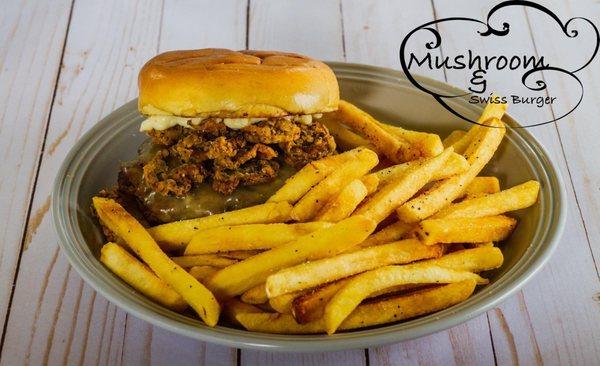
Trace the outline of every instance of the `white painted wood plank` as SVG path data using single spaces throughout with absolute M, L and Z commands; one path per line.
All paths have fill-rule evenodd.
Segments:
M 404 1 L 386 0 L 375 2 L 368 2 L 357 0 L 342 0 L 342 7 L 345 38 L 346 62 L 366 63 L 400 70 L 399 50 L 403 37 L 412 29 L 433 19 L 433 9 L 430 2 L 415 0 Z M 425 70 L 421 74 L 444 82 L 444 72 L 440 70 Z M 423 49 L 422 44 L 430 39 L 420 34 L 416 34 L 409 45 L 419 44 L 421 48 L 408 48 L 416 51 Z
M 53 178 L 67 151 L 83 132 L 116 107 L 136 95 L 137 69 L 156 52 L 161 10 L 161 2 L 108 2 L 78 1 L 74 8 L 59 82 L 50 120 L 46 148 L 43 155 L 32 207 L 32 221 L 38 220 L 36 226 L 30 223 L 27 244 L 23 252 L 7 329 L 2 358 L 3 365 L 34 364 L 57 364 L 100 361 L 110 365 L 120 361 L 123 338 L 124 314 L 115 314 L 114 308 L 85 285 L 59 252 L 49 214 L 45 214 L 44 208 L 48 203 Z
M 54 243 L 48 243 L 47 238 L 54 238 L 49 218 L 42 215 L 38 230 L 30 233 L 29 250 L 25 251 L 15 294 L 15 302 L 19 307 L 13 307 L 5 346 L 6 351 L 1 363 L 9 365 L 22 363 L 24 360 L 55 363 L 74 362 L 109 364 L 128 364 L 146 361 L 159 364 L 168 362 L 230 365 L 235 363 L 237 351 L 185 338 L 152 326 L 118 310 L 88 288 L 70 268 Z M 166 16 L 162 29 L 166 34 L 160 34 L 162 3 L 157 2 L 113 3 L 79 2 L 75 8 L 54 110 L 51 119 L 47 148 L 40 171 L 40 177 L 53 175 L 68 149 L 82 132 L 94 124 L 101 117 L 137 95 L 136 80 L 140 66 L 158 51 L 160 39 L 160 50 L 179 48 L 197 48 L 216 45 L 200 43 L 208 39 L 227 47 L 244 48 L 246 27 L 219 28 L 211 13 L 204 12 L 213 5 L 209 1 L 189 3 L 169 2 L 163 4 Z M 241 23 L 245 21 L 245 1 L 236 1 L 220 7 L 221 17 Z M 51 180 L 41 178 L 35 194 L 33 209 L 44 206 L 51 187 Z M 187 24 L 193 24 L 192 20 L 211 27 L 205 28 L 175 27 L 178 19 Z M 38 301 L 27 301 L 34 297 Z
M 296 52 L 324 60 L 338 61 L 343 59 L 342 27 L 339 1 L 335 0 L 282 1 L 274 0 L 250 0 L 249 32 L 249 49 L 259 49 Z
M 287 366 L 322 365 L 332 366 L 334 365 L 353 366 L 366 365 L 366 356 L 364 350 L 345 351 L 321 353 L 304 354 L 290 353 L 280 353 L 264 352 L 248 351 L 242 350 L 241 355 L 241 365 L 256 366 L 264 366 L 271 365 L 278 366 L 283 365 Z
M 160 44 L 160 52 L 172 50 L 192 49 L 210 47 L 219 48 L 244 49 L 246 41 L 246 28 L 247 0 L 210 1 L 206 0 L 165 0 Z
M 0 14 L 0 93 L 0 154 L 2 158 L 2 169 L 4 174 L 0 175 L 0 252 L 0 324 L 4 325 L 11 295 L 13 281 L 17 266 L 38 160 L 46 129 L 46 125 L 58 72 L 71 4 L 70 0 L 60 1 L 14 1 L 3 4 Z M 49 209 L 47 204 L 43 209 Z
M 433 20 L 434 14 L 431 3 L 419 1 L 401 2 L 390 1 L 378 2 L 344 1 L 342 5 L 343 12 L 347 60 L 351 61 L 370 64 L 375 63 L 380 66 L 400 69 L 398 51 L 403 37 L 414 28 L 428 21 Z M 371 364 L 378 365 L 401 364 L 477 364 L 482 365 L 493 364 L 494 360 L 488 325 L 486 316 L 481 316 L 464 324 L 443 332 L 409 342 L 370 349 Z M 444 72 L 433 70 L 426 75 L 444 81 Z M 418 41 L 425 42 L 425 38 L 420 37 Z
M 244 49 L 246 40 L 246 26 L 247 0 L 239 0 L 218 2 L 210 1 L 175 1 L 169 0 L 163 5 L 162 28 L 159 46 L 159 52 L 181 49 L 191 49 L 209 47 Z M 184 364 L 231 365 L 236 363 L 237 357 L 237 350 L 232 348 L 224 347 L 187 338 L 157 327 L 153 327 L 134 317 L 127 316 L 127 329 L 134 328 L 148 329 L 152 336 L 149 340 L 137 337 L 136 332 L 126 332 L 124 342 L 125 346 L 129 347 L 124 354 L 135 357 L 134 349 L 145 348 L 150 351 L 145 357 L 153 364 Z M 124 360 L 124 364 L 139 363 L 131 360 Z
M 249 25 L 249 48 L 295 52 L 308 55 L 323 60 L 344 60 L 340 3 L 334 0 L 287 1 L 267 0 L 252 0 L 250 4 Z M 329 353 L 307 354 L 292 353 L 286 354 L 275 354 L 267 352 L 241 350 L 241 365 L 362 365 L 366 363 L 364 350 Z
M 600 323 L 599 305 L 592 300 L 599 289 L 599 282 L 581 217 L 578 211 L 572 185 L 569 181 L 567 163 L 572 164 L 572 159 L 565 160 L 555 126 L 547 125 L 530 130 L 549 151 L 552 160 L 558 165 L 567 185 L 568 221 L 563 239 L 553 258 L 541 273 L 517 296 L 489 313 L 491 327 L 498 364 L 512 364 L 516 361 L 527 364 L 543 362 L 553 364 L 598 364 L 600 329 L 589 325 Z M 442 48 L 445 55 L 455 54 L 459 50 L 470 48 L 489 54 L 503 52 L 515 54 L 531 54 L 535 52 L 523 9 L 510 9 L 504 15 L 511 23 L 512 31 L 517 36 L 504 40 L 502 45 L 495 46 L 491 40 L 468 44 L 469 34 L 460 32 L 462 28 L 453 28 L 453 32 L 444 37 Z M 435 5 L 438 17 L 469 16 L 482 19 L 496 2 L 492 1 L 473 2 L 469 1 L 456 1 L 452 3 L 436 0 Z M 497 74 L 488 74 L 501 91 L 511 91 L 519 81 L 512 81 Z M 509 112 L 519 120 L 526 121 L 530 114 L 509 106 Z M 451 83 L 461 84 L 465 80 L 453 73 L 448 75 Z M 553 112 L 547 107 L 536 112 L 548 119 Z M 541 30 L 537 37 L 548 37 L 548 33 Z

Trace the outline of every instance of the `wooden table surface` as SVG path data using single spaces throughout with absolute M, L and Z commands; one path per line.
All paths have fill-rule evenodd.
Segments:
M 564 120 L 530 130 L 545 145 L 565 180 L 568 204 L 568 222 L 561 243 L 548 265 L 521 291 L 491 311 L 452 329 L 408 342 L 363 350 L 313 354 L 280 354 L 232 349 L 184 338 L 141 321 L 110 304 L 81 280 L 59 250 L 49 211 L 52 182 L 58 168 L 73 143 L 98 120 L 137 95 L 137 73 L 144 62 L 159 52 L 174 49 L 211 47 L 292 50 L 322 59 L 372 64 L 399 69 L 398 47 L 409 30 L 427 21 L 448 16 L 468 16 L 482 19 L 497 1 L 438 0 L 386 1 L 335 0 L 283 1 L 274 0 L 174 1 L 13 0 L 2 3 L 0 30 L 0 148 L 3 173 L 0 177 L 0 286 L 1 365 L 42 364 L 162 364 L 253 365 L 316 364 L 355 365 L 430 364 L 436 365 L 551 364 L 600 365 L 600 191 L 600 76 L 598 59 L 579 74 L 586 87 L 584 100 L 578 109 Z M 580 50 L 559 48 L 541 18 L 523 9 L 512 13 L 511 21 L 529 25 L 525 33 L 508 48 L 533 55 L 539 48 L 561 60 Z M 582 15 L 598 22 L 599 1 L 544 2 L 562 18 Z M 443 41 L 442 51 L 464 46 L 460 33 Z M 454 83 L 452 77 L 436 70 L 428 76 Z M 559 87 L 552 91 L 565 101 L 571 95 Z M 555 107 L 546 107 L 538 112 L 551 117 Z M 484 51 L 486 43 L 468 45 Z

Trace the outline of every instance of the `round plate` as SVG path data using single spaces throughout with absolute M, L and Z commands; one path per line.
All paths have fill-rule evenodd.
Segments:
M 524 129 L 510 129 L 497 153 L 484 172 L 499 177 L 502 187 L 509 187 L 534 178 L 542 184 L 539 200 L 533 207 L 513 213 L 519 220 L 519 225 L 509 240 L 501 245 L 506 259 L 503 267 L 486 275 L 492 283 L 481 288 L 467 301 L 431 315 L 400 323 L 329 335 L 277 335 L 249 332 L 242 329 L 224 326 L 210 328 L 197 319 L 176 313 L 154 303 L 135 291 L 115 276 L 98 261 L 99 250 L 104 242 L 99 226 L 90 213 L 91 197 L 100 190 L 115 183 L 120 162 L 135 158 L 137 147 L 146 137 L 138 131 L 142 118 L 137 111 L 135 99 L 110 114 L 87 132 L 68 154 L 57 176 L 53 193 L 52 212 L 61 247 L 71 264 L 87 283 L 109 300 L 133 315 L 156 325 L 186 336 L 227 346 L 278 351 L 308 352 L 329 351 L 376 346 L 416 338 L 460 324 L 492 308 L 522 287 L 545 263 L 557 244 L 566 220 L 566 210 L 564 186 L 558 171 L 541 145 Z M 402 73 L 388 69 L 362 65 L 331 62 L 331 66 L 339 79 L 342 97 L 365 109 L 380 120 L 412 129 L 435 132 L 444 137 L 453 129 L 468 129 L 471 125 L 453 116 L 428 95 L 419 91 L 410 84 Z M 450 102 L 454 108 L 470 118 L 477 118 L 482 108 L 457 98 Z M 446 84 L 426 78 L 419 78 L 422 84 L 446 94 L 459 94 L 460 90 Z M 509 127 L 519 125 L 507 115 L 503 120 Z

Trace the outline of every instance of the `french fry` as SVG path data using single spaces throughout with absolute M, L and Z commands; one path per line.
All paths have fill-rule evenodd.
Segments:
M 292 306 L 291 313 L 298 323 L 303 324 L 320 319 L 323 317 L 325 307 L 329 300 L 353 277 L 349 277 L 322 285 L 307 291 L 301 294 L 292 301 Z
M 367 195 L 368 191 L 364 183 L 359 179 L 355 179 L 340 191 L 338 195 L 333 198 L 328 202 L 323 207 L 315 217 L 314 220 L 318 221 L 333 222 L 337 222 L 342 220 L 350 215 Z
M 500 190 L 500 184 L 498 178 L 493 176 L 478 176 L 473 179 L 470 184 L 468 184 L 465 190 L 458 198 L 459 199 L 464 198 L 469 199 L 489 194 L 498 193 Z
M 220 312 L 220 306 L 213 294 L 192 276 L 174 262 L 164 253 L 151 236 L 137 220 L 112 199 L 93 197 L 93 204 L 100 219 L 111 231 L 124 240 L 127 244 L 152 270 L 158 277 L 166 283 L 176 292 L 191 306 L 207 325 L 215 326 L 218 320 Z
M 420 156 L 425 157 L 432 157 L 441 153 L 445 149 L 440 138 L 437 134 L 430 133 L 405 129 L 397 126 L 394 126 L 380 122 L 380 126 L 385 130 L 394 135 L 408 142 L 420 152 Z
M 503 255 L 499 248 L 489 247 L 479 247 L 474 249 L 459 250 L 435 259 L 430 259 L 418 263 L 425 264 L 429 264 L 460 271 L 479 272 L 495 269 L 500 267 L 503 262 Z M 320 286 L 305 292 L 295 298 L 292 304 L 292 313 L 297 322 L 302 324 L 316 320 L 323 317 L 325 307 L 329 301 L 352 277 L 348 277 L 343 279 Z M 373 293 L 368 296 L 373 297 L 387 293 L 406 290 L 418 285 L 400 285 L 387 288 Z
M 357 246 L 364 248 L 388 243 L 400 240 L 413 228 L 413 225 L 400 222 L 396 222 L 385 227 L 379 231 L 375 233 L 370 236 L 364 241 Z
M 531 206 L 537 201 L 540 185 L 537 181 L 529 181 L 524 183 L 502 191 L 497 193 L 475 198 L 465 200 L 461 202 L 452 204 L 443 209 L 431 217 L 435 219 L 442 218 L 470 218 L 499 215 L 511 211 L 522 209 Z
M 299 294 L 292 302 L 291 312 L 298 323 L 303 324 L 322 318 L 326 305 L 339 289 L 343 287 L 348 280 L 353 277 L 349 277 L 344 279 L 321 286 L 309 291 Z M 398 285 L 370 294 L 369 297 L 370 298 L 401 291 L 413 290 L 424 285 Z
M 442 167 L 452 153 L 452 147 L 445 150 L 442 154 L 424 161 L 408 169 L 405 174 L 393 178 L 382 187 L 375 193 L 371 197 L 366 203 L 362 205 L 355 211 L 354 215 L 363 215 L 377 222 L 380 222 L 387 217 L 398 207 L 409 199 L 431 180 L 435 172 Z
M 487 246 L 489 247 L 480 247 L 469 249 L 460 250 L 447 254 L 435 259 L 430 259 L 419 263 L 425 265 L 429 264 L 455 270 L 472 272 L 476 273 L 490 270 L 498 268 L 502 265 L 504 260 L 502 252 L 499 248 Z
M 177 257 L 171 257 L 172 261 L 181 267 L 186 268 L 190 268 L 196 266 L 208 266 L 217 267 L 221 268 L 226 267 L 238 262 L 237 260 L 227 258 L 212 254 L 203 254 L 201 255 L 189 255 Z
M 290 293 L 282 295 L 269 299 L 269 303 L 273 309 L 279 313 L 286 314 L 292 314 L 292 304 L 294 299 L 300 295 L 299 291 L 298 292 Z
M 268 277 L 266 283 L 266 290 L 269 298 L 310 288 L 369 270 L 387 265 L 408 263 L 423 259 L 439 257 L 443 254 L 443 247 L 430 248 L 413 239 L 400 241 L 362 249 L 352 252 L 301 264 L 297 266 L 284 269 Z
M 341 289 L 337 292 L 326 306 L 324 316 L 327 334 L 333 334 L 346 317 L 366 298 L 372 293 L 390 287 L 404 284 L 437 283 L 450 283 L 471 280 L 481 284 L 488 283 L 485 279 L 471 272 L 453 270 L 437 266 L 419 263 L 400 266 L 387 266 L 363 273 L 354 277 Z
M 213 275 L 218 271 L 218 268 L 212 266 L 202 265 L 200 266 L 196 266 L 192 267 L 189 269 L 189 273 L 195 278 L 202 283 L 203 282 L 207 279 Z
M 494 247 L 494 242 L 486 242 L 482 243 L 465 243 L 466 248 L 472 249 L 473 248 L 490 247 Z
M 453 130 L 442 142 L 444 148 L 451 146 L 463 137 L 466 133 L 466 131 L 460 130 Z
M 312 162 L 306 165 L 291 177 L 287 179 L 283 186 L 272 196 L 266 202 L 287 202 L 291 204 L 295 203 L 303 196 L 314 186 L 346 162 L 355 160 L 358 154 L 367 148 L 359 146 L 358 148 L 339 154 L 326 157 Z
M 238 325 L 243 325 L 237 321 L 236 316 L 243 313 L 264 313 L 264 311 L 258 307 L 240 301 L 236 298 L 232 298 L 224 304 L 224 314 L 229 322 Z
M 307 261 L 335 255 L 341 252 L 345 251 L 363 241 L 375 229 L 376 223 L 369 219 L 361 216 L 352 216 L 328 228 L 316 231 L 291 242 L 282 245 L 225 268 L 215 274 L 208 282 L 210 288 L 221 298 L 233 297 L 265 281 L 270 274 L 287 267 Z
M 496 119 L 501 120 L 507 108 L 507 104 L 498 104 L 488 103 L 485 107 L 482 113 L 477 122 L 482 124 L 491 119 Z M 465 152 L 473 140 L 475 136 L 479 133 L 482 126 L 480 125 L 473 125 L 469 131 L 459 140 L 452 144 L 456 152 L 461 154 Z
M 500 215 L 496 216 L 491 216 L 475 218 L 456 218 L 428 219 L 419 223 L 415 231 L 416 237 L 426 245 L 431 245 L 439 243 L 479 243 L 493 241 L 501 241 L 507 238 L 516 226 L 516 220 L 507 216 Z
M 353 132 L 341 124 L 335 112 L 330 113 L 325 113 L 319 121 L 326 126 L 331 135 L 334 137 L 337 146 L 344 151 L 363 146 L 367 146 L 372 149 L 375 149 L 370 142 L 359 135 Z
M 266 292 L 265 283 L 261 283 L 244 292 L 240 297 L 242 301 L 249 304 L 253 304 L 257 305 L 267 303 L 269 300 Z
M 367 190 L 367 194 L 369 195 L 375 192 L 379 186 L 380 181 L 378 176 L 375 174 L 371 173 L 364 176 L 360 178 L 361 182 L 364 184 Z
M 439 182 L 430 189 L 400 206 L 397 210 L 397 214 L 400 221 L 411 223 L 417 222 L 432 215 L 449 204 L 462 194 L 466 187 L 483 168 L 489 161 L 498 147 L 505 133 L 505 129 L 502 123 L 497 119 L 493 119 L 488 121 L 491 127 L 488 127 L 479 129 L 480 133 L 475 138 L 465 154 L 470 165 L 467 171 Z
M 469 165 L 465 158 L 461 155 L 454 153 L 452 153 L 444 165 L 438 170 L 434 174 L 431 179 L 433 181 L 444 179 L 464 172 L 468 169 Z M 380 180 L 379 185 L 383 185 L 395 178 L 406 173 L 409 169 L 418 165 L 427 160 L 426 158 L 423 158 L 385 168 L 373 173 L 378 176 Z
M 459 303 L 467 299 L 473 292 L 476 285 L 475 281 L 468 280 L 426 289 L 405 295 L 401 295 L 383 299 L 373 302 L 359 305 L 342 323 L 338 329 L 345 330 L 354 329 L 401 321 L 441 310 Z M 248 330 L 253 331 L 267 333 L 294 334 L 305 334 L 324 333 L 326 329 L 323 318 L 304 324 L 300 324 L 291 316 L 286 314 L 261 313 L 246 311 L 239 311 L 236 318 L 240 324 Z
M 288 224 L 279 223 L 269 224 L 256 224 L 229 226 L 223 226 L 207 229 L 200 232 L 195 235 L 185 249 L 185 255 L 226 252 L 229 251 L 246 250 L 269 249 L 281 245 L 317 230 L 331 226 L 332 224 L 325 222 L 308 222 L 310 223 Z
M 123 248 L 117 244 L 109 242 L 102 247 L 101 252 L 100 261 L 110 269 L 115 274 L 132 287 L 151 299 L 174 311 L 181 312 L 187 308 L 187 304 L 182 297 L 163 281 L 155 275 L 152 271 Z
M 238 251 L 231 251 L 223 252 L 219 253 L 220 258 L 221 257 L 239 260 L 243 260 L 260 253 L 264 251 L 262 250 L 240 250 Z
M 378 152 L 380 152 L 394 162 L 398 163 L 413 160 L 420 157 L 420 152 L 407 141 L 391 134 L 383 128 L 380 125 L 373 117 L 350 103 L 340 100 L 339 107 L 337 114 L 343 123 L 360 134 L 373 144 Z
M 367 149 L 362 149 L 357 155 L 355 160 L 346 162 L 335 171 L 326 177 L 300 199 L 293 208 L 291 214 L 291 218 L 297 221 L 302 222 L 307 221 L 316 215 L 321 208 L 327 203 L 328 199 L 336 194 L 346 185 L 353 180 L 364 175 L 377 165 L 379 160 L 377 154 L 371 150 Z
M 164 224 L 150 228 L 148 231 L 154 239 L 161 244 L 161 248 L 166 251 L 177 250 L 184 248 L 196 233 L 211 228 L 228 225 L 237 225 L 263 223 L 276 223 L 289 221 L 292 208 L 290 204 L 286 202 L 271 202 L 221 214 L 217 214 L 200 218 L 180 221 Z

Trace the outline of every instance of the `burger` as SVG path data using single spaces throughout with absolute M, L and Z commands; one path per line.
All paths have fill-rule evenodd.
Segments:
M 322 114 L 336 110 L 339 102 L 339 89 L 335 75 L 325 63 L 298 54 L 268 51 L 234 51 L 223 48 L 165 52 L 151 59 L 142 68 L 139 75 L 139 111 L 145 118 L 139 127 L 149 138 L 139 147 L 136 159 L 122 164 L 117 186 L 111 193 L 150 224 L 161 223 L 213 214 L 262 203 L 281 186 L 286 179 L 309 162 L 336 153 L 335 141 L 325 126 L 318 121 Z

